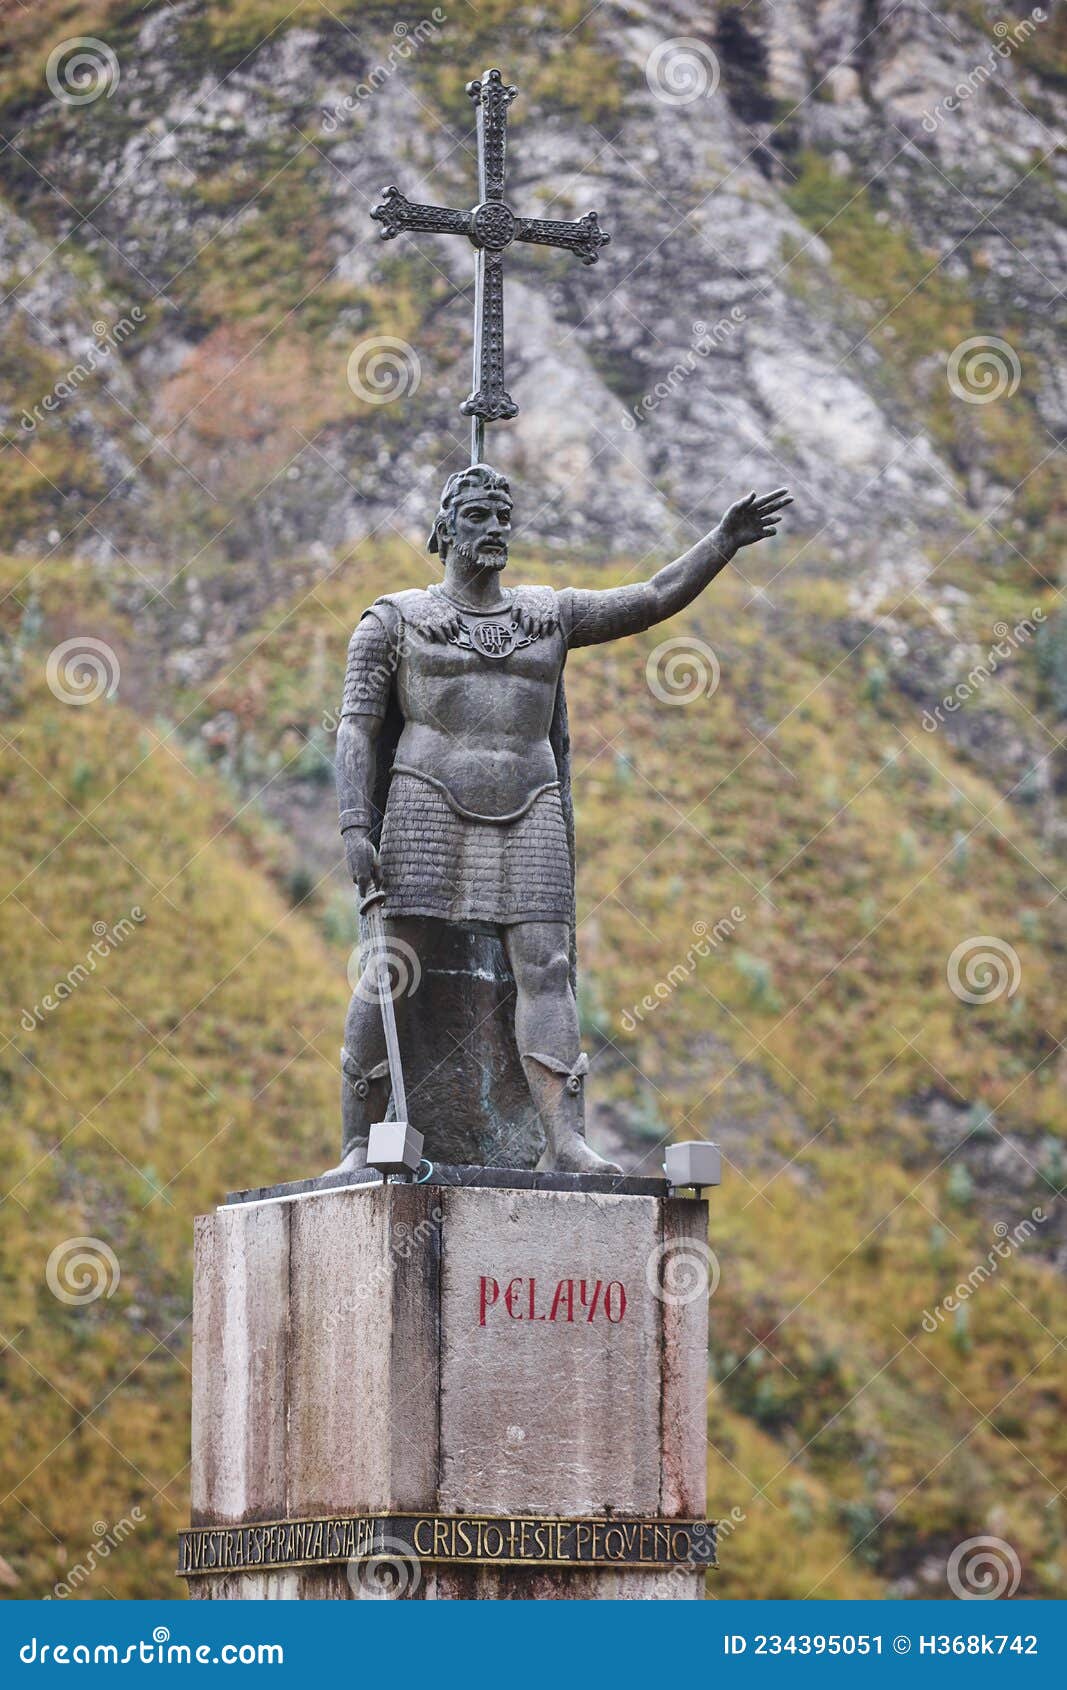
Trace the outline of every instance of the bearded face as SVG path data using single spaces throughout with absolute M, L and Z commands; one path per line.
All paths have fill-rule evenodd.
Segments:
M 501 491 L 473 491 L 457 504 L 452 518 L 450 542 L 448 546 L 448 561 L 457 565 L 466 573 L 489 569 L 499 571 L 506 567 L 511 529 L 512 504 L 508 493 Z

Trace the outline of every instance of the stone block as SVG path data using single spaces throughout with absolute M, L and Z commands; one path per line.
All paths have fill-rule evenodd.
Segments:
M 712 1265 L 705 1203 L 662 1196 L 651 1182 L 622 1182 L 615 1192 L 562 1179 L 563 1190 L 506 1180 L 464 1185 L 451 1168 L 435 1183 L 367 1183 L 229 1204 L 196 1222 L 192 1491 L 194 1528 L 181 1549 L 192 1595 L 202 1599 L 375 1599 L 397 1589 L 415 1599 L 692 1599 L 704 1589 L 699 1550 L 687 1553 L 686 1523 L 705 1511 L 707 1292 Z

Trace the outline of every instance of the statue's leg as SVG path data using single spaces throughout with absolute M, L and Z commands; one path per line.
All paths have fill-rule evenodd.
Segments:
M 565 923 L 527 922 L 504 927 L 504 940 L 517 991 L 515 1022 L 518 1048 L 528 1084 L 546 1132 L 552 1167 L 567 1172 L 620 1172 L 616 1165 L 605 1161 L 585 1143 L 584 1104 L 584 1077 L 588 1064 L 581 1052 L 577 1009 L 570 981 L 569 930 Z
M 342 1133 L 341 1160 L 331 1172 L 354 1172 L 366 1166 L 367 1144 L 370 1126 L 385 1119 L 391 1091 L 382 1017 L 373 963 L 369 960 L 352 995 L 345 1022 L 344 1044 L 341 1051 L 341 1099 Z M 405 937 L 405 922 L 386 919 L 385 924 L 387 951 L 391 939 L 400 941 L 400 955 L 409 942 Z

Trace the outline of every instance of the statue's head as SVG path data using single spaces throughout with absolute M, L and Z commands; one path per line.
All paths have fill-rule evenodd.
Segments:
M 446 565 L 451 562 L 468 571 L 488 568 L 502 570 L 507 564 L 513 505 L 507 478 L 487 464 L 479 463 L 451 475 L 443 489 L 439 509 L 429 537 L 428 548 L 431 553 L 439 553 Z

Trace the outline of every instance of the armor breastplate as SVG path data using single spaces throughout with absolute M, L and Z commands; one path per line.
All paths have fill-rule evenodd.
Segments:
M 405 622 L 397 670 L 397 698 L 405 721 L 394 763 L 395 770 L 417 774 L 439 786 L 458 813 L 480 820 L 506 821 L 524 814 L 537 795 L 559 779 L 549 737 L 566 647 L 553 613 L 555 596 L 549 588 L 518 589 L 512 594 L 510 611 L 482 615 L 462 610 L 457 632 L 447 628 L 458 612 L 450 602 L 426 591 L 395 595 L 390 599 Z M 532 637 L 523 626 L 517 613 L 525 607 L 551 623 L 547 632 Z

